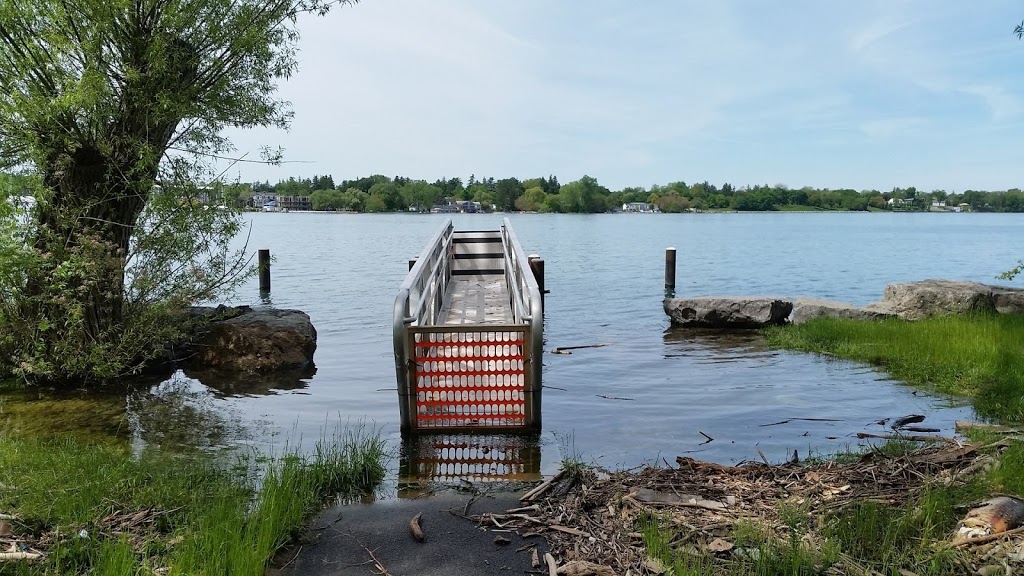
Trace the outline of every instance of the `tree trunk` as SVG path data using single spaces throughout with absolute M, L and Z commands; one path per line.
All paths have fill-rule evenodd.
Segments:
M 72 297 L 82 304 L 81 334 L 60 333 L 59 329 L 54 335 L 68 337 L 84 345 L 113 343 L 120 336 L 125 298 L 125 264 L 133 229 L 145 204 L 145 194 L 133 189 L 124 175 L 128 172 L 93 149 L 84 148 L 49 164 L 43 182 L 51 194 L 50 202 L 41 204 L 38 215 L 41 230 L 35 241 L 35 248 L 42 253 L 52 255 L 29 282 L 29 295 L 46 294 L 53 298 Z M 48 297 L 41 301 L 46 310 L 37 310 L 53 327 L 69 326 L 60 318 L 50 316 L 63 310 L 61 306 L 47 307 Z M 56 274 L 68 274 L 66 262 L 79 262 L 70 269 L 71 276 L 58 278 Z M 75 288 L 74 295 L 59 293 L 61 289 Z M 152 180 L 156 172 L 154 165 L 147 180 Z

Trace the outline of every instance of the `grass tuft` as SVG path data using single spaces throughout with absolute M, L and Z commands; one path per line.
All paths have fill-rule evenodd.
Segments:
M 767 329 L 766 334 L 771 345 L 783 348 L 831 354 L 843 358 L 870 363 L 884 368 L 893 376 L 908 383 L 950 394 L 973 397 L 976 411 L 984 417 L 1021 422 L 1024 418 L 1024 315 L 974 315 L 936 317 L 913 322 L 897 320 L 867 321 L 820 319 L 801 325 Z
M 149 451 L 135 458 L 127 448 L 106 444 L 93 444 L 71 439 L 39 440 L 0 434 L 0 512 L 16 515 L 15 534 L 46 549 L 46 560 L 32 564 L 0 565 L 0 574 L 135 574 L 167 568 L 170 574 L 214 574 L 263 575 L 274 554 L 302 533 L 306 521 L 330 498 L 340 494 L 358 494 L 373 490 L 384 478 L 387 449 L 379 434 L 358 428 L 346 430 L 319 441 L 312 455 L 304 456 L 293 451 L 271 459 L 241 458 L 230 467 L 208 455 L 181 456 Z

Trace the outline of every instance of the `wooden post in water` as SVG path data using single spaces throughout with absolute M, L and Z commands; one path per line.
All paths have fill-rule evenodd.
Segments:
M 544 266 L 544 261 L 538 254 L 532 254 L 528 256 L 529 266 L 537 282 L 541 298 L 542 312 L 544 307 L 545 291 Z
M 675 295 L 676 279 L 676 250 L 673 246 L 666 249 L 665 256 L 665 298 L 673 298 Z
M 271 273 L 270 266 L 271 264 L 270 249 L 259 249 L 258 254 L 259 284 L 259 290 L 262 292 L 269 292 L 271 289 Z

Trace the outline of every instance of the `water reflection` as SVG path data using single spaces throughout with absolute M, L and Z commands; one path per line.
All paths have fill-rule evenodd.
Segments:
M 262 374 L 240 374 L 206 370 L 184 369 L 181 373 L 186 377 L 191 378 L 201 382 L 210 389 L 213 394 L 222 397 L 255 396 L 275 395 L 280 392 L 307 389 L 311 380 L 316 373 L 316 366 L 310 365 L 304 369 Z
M 454 433 L 409 435 L 403 439 L 399 465 L 398 497 L 403 498 L 414 498 L 429 490 L 429 485 L 438 483 L 447 484 L 464 480 L 472 483 L 483 482 L 527 482 L 541 480 L 541 450 L 539 435 L 480 434 Z

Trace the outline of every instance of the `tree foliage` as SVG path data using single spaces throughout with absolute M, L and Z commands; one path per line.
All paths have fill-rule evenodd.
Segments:
M 195 200 L 200 194 L 196 184 L 216 179 L 210 160 L 233 151 L 223 129 L 288 125 L 291 109 L 275 95 L 278 82 L 295 72 L 296 18 L 304 12 L 325 13 L 335 2 L 303 0 L 0 0 L 0 141 L 0 168 L 19 168 L 34 176 L 36 205 L 28 212 L 3 211 L 4 227 L 17 229 L 0 238 L 14 271 L 2 277 L 2 323 L 35 341 L 2 341 L 6 369 L 30 379 L 73 380 L 114 377 L 138 368 L 145 359 L 158 354 L 165 333 L 153 334 L 158 318 L 180 313 L 192 302 L 208 298 L 232 284 L 241 268 L 225 251 L 224 237 L 239 231 L 236 217 L 229 211 L 212 210 Z M 266 150 L 265 159 L 274 160 L 278 153 Z

